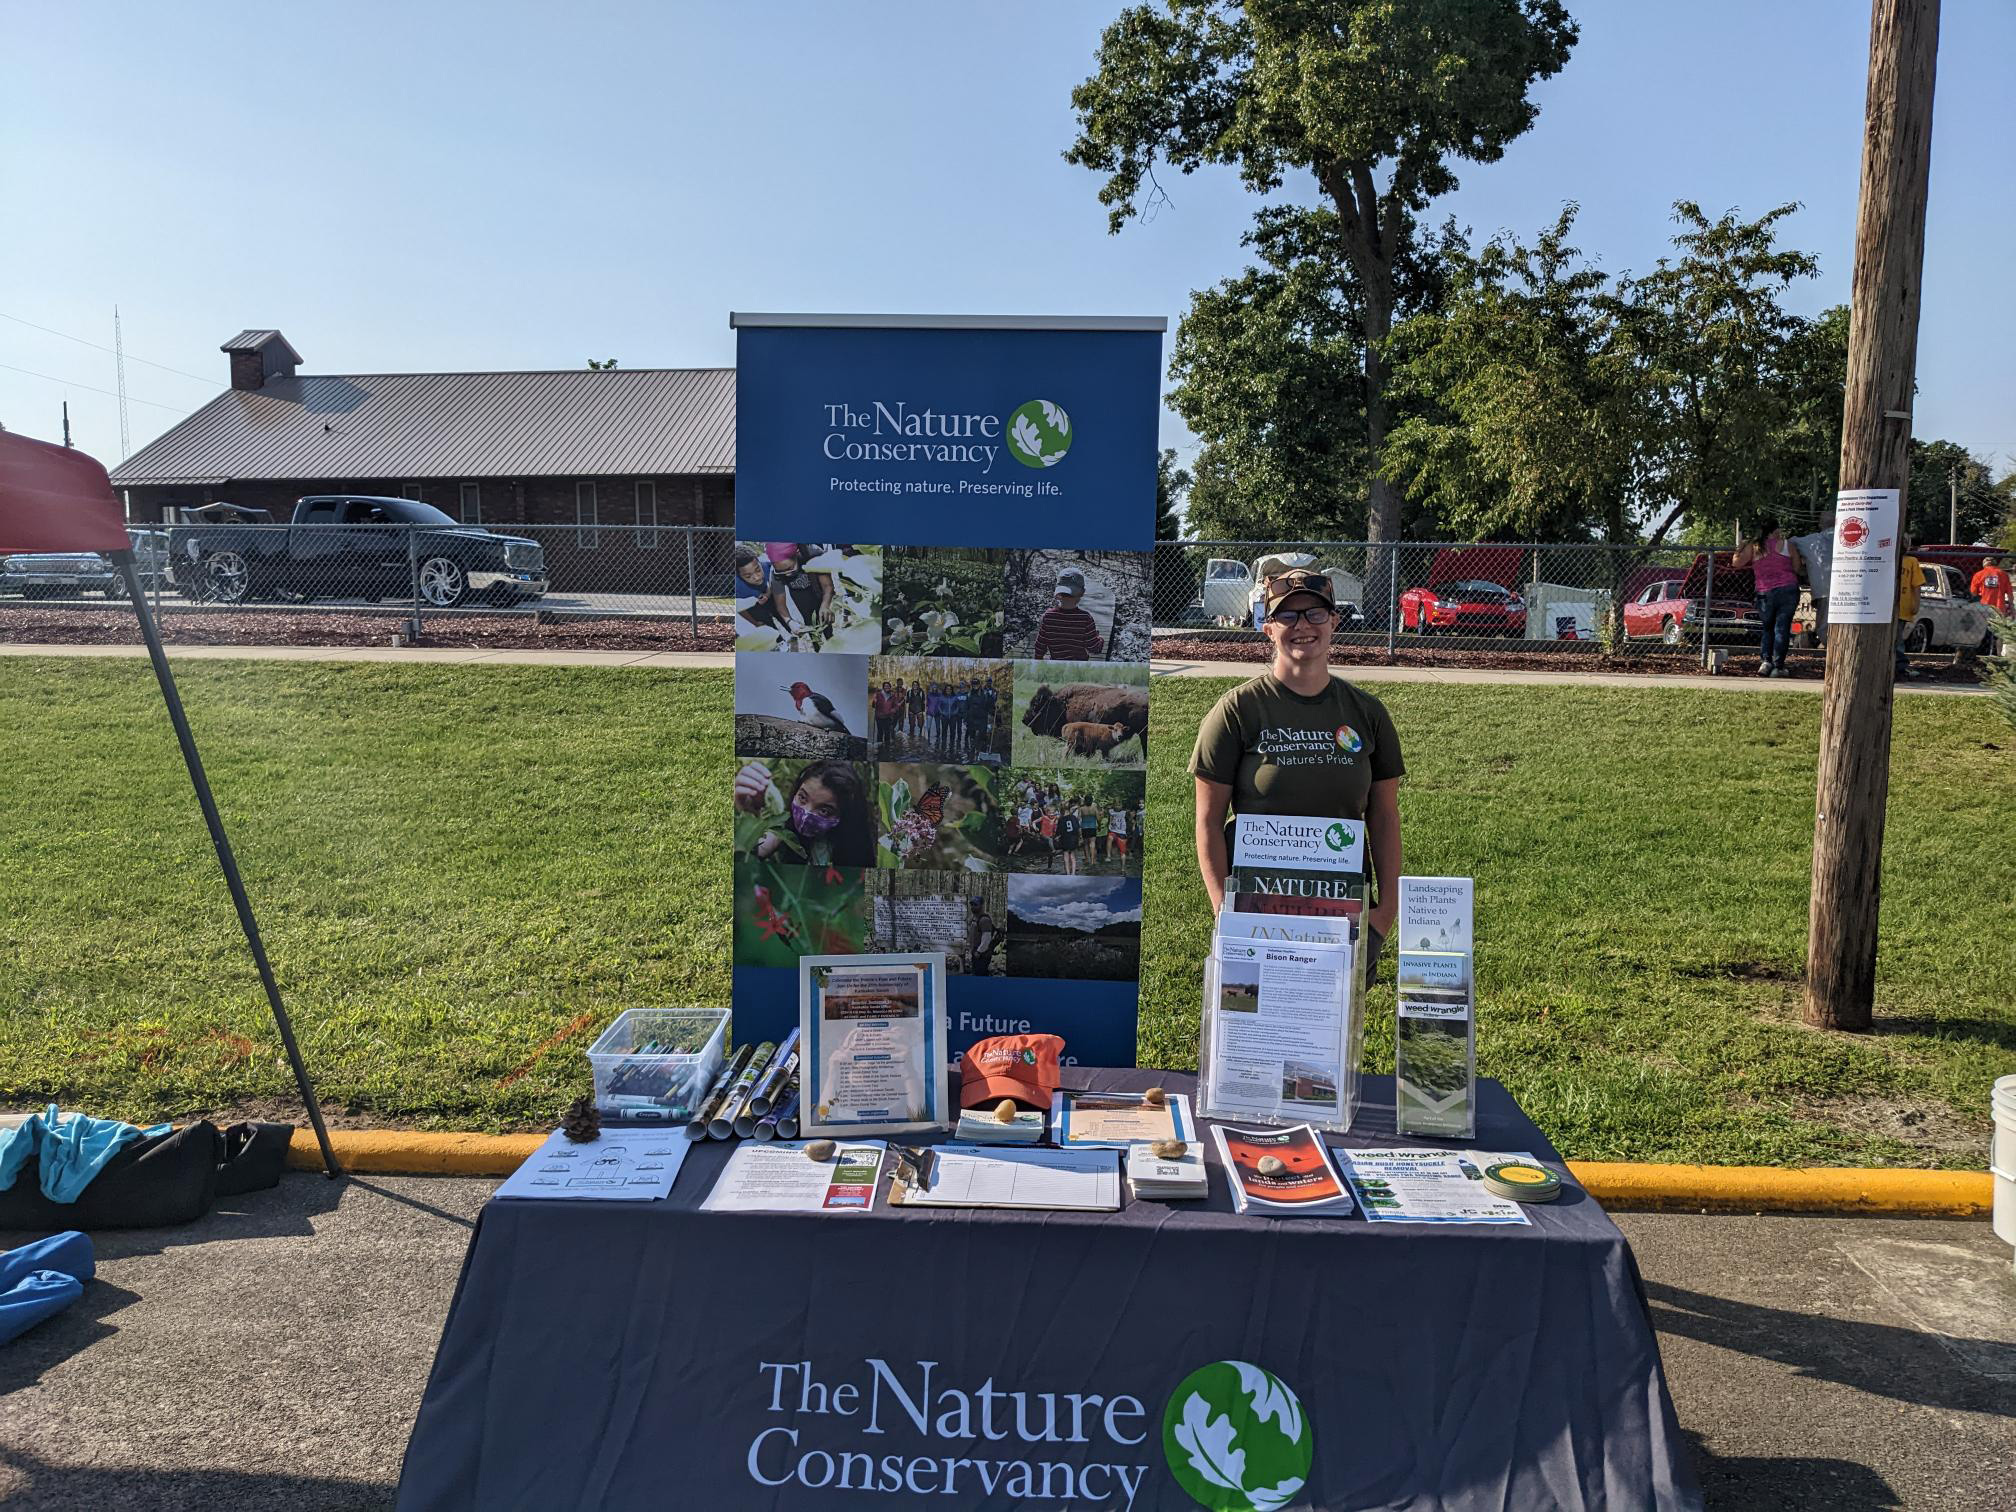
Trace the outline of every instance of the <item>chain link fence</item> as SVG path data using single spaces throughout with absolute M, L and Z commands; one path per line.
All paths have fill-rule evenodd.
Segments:
M 143 587 L 171 627 L 182 612 L 227 616 L 221 639 L 233 614 L 314 612 L 316 641 L 339 644 L 485 624 L 562 625 L 579 644 L 684 634 L 689 645 L 728 647 L 733 640 L 733 527 L 587 522 L 570 524 L 183 524 L 130 530 Z M 1337 641 L 1367 658 L 1452 659 L 1494 652 L 1580 652 L 1703 663 L 1719 648 L 1735 659 L 1755 651 L 1759 626 L 1754 581 L 1727 551 L 1556 543 L 1474 545 L 1329 541 L 1158 542 L 1154 557 L 1152 622 L 1156 645 L 1186 656 L 1239 655 L 1256 641 L 1257 570 L 1271 559 L 1328 573 L 1341 606 Z M 103 609 L 125 591 L 107 560 L 92 554 L 18 554 L 0 559 L 0 638 L 65 639 L 62 619 L 23 611 Z M 1929 598 L 1924 621 L 1906 633 L 1907 651 L 1943 656 L 1980 649 L 1987 610 L 1970 602 L 1941 607 Z M 1821 608 L 1802 590 L 1792 642 L 1795 653 L 1817 649 Z
M 706 627 L 730 638 L 733 530 L 722 526 L 487 524 L 476 526 L 380 524 L 288 525 L 251 523 L 135 527 L 129 530 L 143 587 L 159 612 L 300 612 L 405 622 L 417 636 L 433 621 L 482 615 L 541 619 L 683 621 L 696 637 Z M 17 554 L 0 559 L 0 623 L 12 607 L 91 609 L 124 598 L 122 582 L 104 558 L 91 554 Z
M 1714 649 L 1756 648 L 1760 619 L 1751 571 L 1734 567 L 1730 552 L 1575 543 L 1487 544 L 1273 541 L 1158 542 L 1156 557 L 1154 617 L 1158 638 L 1249 639 L 1256 636 L 1257 581 L 1268 559 L 1325 573 L 1333 581 L 1339 605 L 1338 641 L 1376 655 L 1406 652 L 1571 651 L 1705 660 Z M 1793 645 L 1816 645 L 1818 613 L 1809 595 L 1802 594 Z

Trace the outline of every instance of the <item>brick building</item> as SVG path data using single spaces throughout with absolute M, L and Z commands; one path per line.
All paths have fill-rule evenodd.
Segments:
M 418 499 L 468 524 L 535 528 L 555 575 L 605 588 L 674 588 L 683 582 L 684 546 L 684 535 L 658 527 L 733 524 L 735 418 L 733 368 L 301 375 L 301 356 L 278 330 L 245 330 L 221 346 L 229 360 L 229 389 L 112 470 L 133 522 L 165 521 L 178 507 L 221 501 L 264 508 L 285 521 L 297 497 L 317 493 L 366 493 Z

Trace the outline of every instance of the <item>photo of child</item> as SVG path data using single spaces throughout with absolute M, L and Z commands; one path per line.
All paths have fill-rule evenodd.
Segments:
M 1151 559 L 1147 553 L 1052 550 L 1012 550 L 1007 553 L 1006 655 L 1039 660 L 1147 662 L 1150 652 L 1150 617 Z
M 997 787 L 1003 807 L 1003 866 L 1013 872 L 1044 872 L 1065 875 L 1142 875 L 1143 859 L 1140 831 L 1145 794 L 1145 773 L 1137 770 L 1011 769 L 1003 772 Z
M 735 857 L 820 868 L 873 866 L 875 859 L 874 801 L 869 768 L 852 763 L 824 759 L 804 761 L 745 761 L 738 767 L 733 782 Z

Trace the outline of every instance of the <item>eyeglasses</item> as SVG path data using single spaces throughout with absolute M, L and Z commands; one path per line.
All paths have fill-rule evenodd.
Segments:
M 1330 607 L 1317 606 L 1303 609 L 1279 609 L 1269 617 L 1273 622 L 1289 627 L 1302 623 L 1319 628 L 1330 623 L 1334 617 L 1334 612 Z

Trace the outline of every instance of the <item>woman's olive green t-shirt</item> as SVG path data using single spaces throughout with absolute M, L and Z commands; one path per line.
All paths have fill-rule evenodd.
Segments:
M 1192 775 L 1233 788 L 1226 843 L 1231 844 L 1232 817 L 1240 813 L 1315 816 L 1364 820 L 1372 783 L 1405 773 L 1400 744 L 1387 710 L 1379 700 L 1335 676 L 1323 693 L 1305 696 L 1291 691 L 1270 673 L 1250 680 L 1224 694 L 1203 720 L 1189 768 Z

